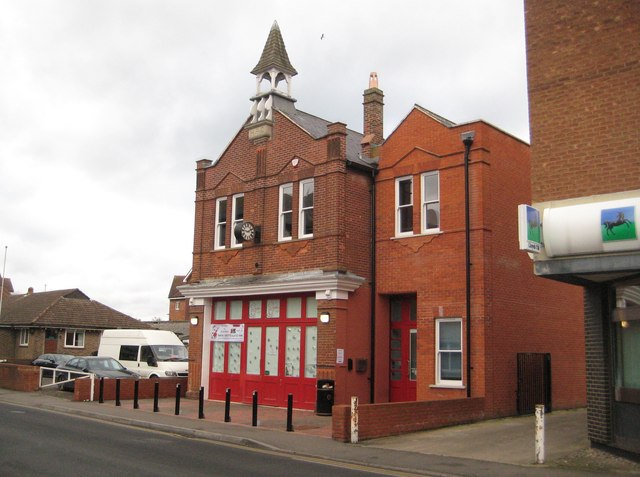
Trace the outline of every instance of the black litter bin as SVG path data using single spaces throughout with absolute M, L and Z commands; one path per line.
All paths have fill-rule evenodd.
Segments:
M 332 408 L 334 401 L 334 380 L 317 380 L 317 392 L 316 415 L 331 416 L 332 414 Z

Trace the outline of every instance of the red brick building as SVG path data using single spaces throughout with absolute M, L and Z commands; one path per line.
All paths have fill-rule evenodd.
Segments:
M 584 337 L 568 324 L 581 323 L 580 290 L 530 276 L 530 259 L 517 250 L 516 205 L 530 201 L 530 162 L 528 145 L 482 121 L 458 125 L 416 106 L 387 140 L 383 138 L 383 94 L 373 73 L 363 99 L 364 126 L 362 135 L 337 122 L 326 121 L 299 110 L 290 92 L 296 72 L 288 58 L 278 26 L 274 23 L 261 58 L 254 70 L 258 86 L 249 118 L 216 161 L 200 160 L 197 168 L 193 272 L 179 291 L 203 310 L 190 334 L 190 394 L 204 386 L 208 399 L 222 399 L 228 387 L 234 400 L 249 402 L 255 389 L 261 404 L 285 405 L 287 393 L 293 393 L 296 408 L 316 407 L 316 388 L 327 380 L 335 384 L 335 403 L 344 404 L 357 395 L 362 403 L 479 398 L 481 416 L 514 414 L 519 410 L 517 396 L 538 383 L 526 382 L 518 388 L 517 353 L 542 357 L 543 400 L 557 408 L 584 405 Z M 466 259 L 466 203 L 469 209 L 470 268 Z M 475 132 L 466 149 L 461 133 Z M 465 169 L 469 180 L 469 201 L 465 200 Z
M 635 0 L 615 0 L 604 2 L 577 0 L 571 2 L 526 0 L 525 8 L 532 158 L 532 200 L 542 219 L 543 242 L 541 250 L 534 257 L 535 275 L 557 281 L 578 284 L 584 289 L 584 322 L 586 349 L 588 432 L 592 444 L 640 453 L 640 231 L 637 227 L 640 222 L 640 74 L 640 3 Z
M 582 333 L 574 331 L 581 323 L 579 288 L 566 285 L 553 285 L 530 275 L 530 259 L 517 248 L 517 204 L 530 201 L 530 156 L 527 144 L 487 123 L 479 121 L 457 125 L 416 105 L 381 147 L 376 182 L 376 381 L 375 402 L 417 400 L 422 401 L 485 397 L 485 416 L 515 414 L 518 410 L 518 394 L 526 393 L 528 384 L 518 381 L 518 353 L 539 353 L 550 362 L 551 380 L 547 404 L 558 409 L 584 405 L 584 345 Z M 465 203 L 465 137 L 468 141 L 469 225 L 469 264 L 467 268 L 467 245 Z

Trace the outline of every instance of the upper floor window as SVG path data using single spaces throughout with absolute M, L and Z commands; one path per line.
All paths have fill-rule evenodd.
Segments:
M 293 184 L 290 183 L 281 185 L 279 191 L 279 211 L 278 234 L 278 241 L 289 240 L 292 238 L 292 215 L 293 211 L 292 206 Z
M 180 310 L 180 301 L 176 300 L 174 304 L 175 310 L 178 311 Z
M 299 229 L 298 234 L 299 238 L 311 237 L 313 234 L 313 219 L 314 197 L 314 180 L 311 179 L 300 181 L 299 206 Z
M 26 328 L 22 328 L 21 330 L 20 328 L 19 341 L 19 346 L 28 346 L 29 342 L 29 330 Z
M 232 199 L 232 206 L 231 243 L 231 247 L 240 247 L 243 243 L 238 241 L 236 237 L 234 232 L 238 224 L 242 224 L 244 215 L 244 194 L 235 194 Z
M 214 249 L 224 249 L 225 247 L 226 232 L 227 218 L 227 198 L 219 198 L 216 202 L 216 215 L 215 222 L 216 220 Z
M 85 331 L 81 330 L 67 329 L 65 332 L 65 348 L 71 347 L 76 348 L 84 348 L 85 338 Z
M 422 232 L 435 232 L 439 231 L 440 225 L 440 211 L 439 188 L 439 175 L 438 171 L 423 173 L 421 177 L 422 193 Z
M 396 236 L 409 235 L 413 233 L 413 177 L 407 177 L 397 178 L 395 183 L 396 193 Z

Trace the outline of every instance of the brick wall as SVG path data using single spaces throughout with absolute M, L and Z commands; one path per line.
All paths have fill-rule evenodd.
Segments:
M 36 367 L 28 365 L 21 365 L 5 363 L 0 363 L 0 388 L 10 389 L 27 392 L 39 390 L 39 367 Z
M 395 403 L 367 404 L 358 404 L 358 431 L 359 440 L 364 440 L 430 429 L 479 421 L 485 418 L 484 411 L 485 404 L 482 398 L 440 401 L 426 401 Z M 344 442 L 350 441 L 351 412 L 350 405 L 339 405 L 333 407 L 332 427 L 332 438 Z
M 15 351 L 16 341 L 15 334 L 13 330 L 8 328 L 0 328 L 0 360 L 13 359 L 15 355 Z
M 640 188 L 640 141 L 638 115 L 640 100 L 638 81 L 640 74 L 640 51 L 637 46 L 640 35 L 640 7 L 637 0 L 614 0 L 603 2 L 588 0 L 567 1 L 555 0 L 542 2 L 527 0 L 525 4 L 530 121 L 533 156 L 532 180 L 534 201 L 546 201 L 636 189 Z

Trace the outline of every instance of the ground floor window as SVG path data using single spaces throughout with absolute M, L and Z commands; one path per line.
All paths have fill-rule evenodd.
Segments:
M 19 345 L 22 346 L 28 346 L 29 342 L 29 330 L 26 328 L 21 328 L 19 334 Z
M 617 400 L 631 402 L 640 403 L 640 362 L 640 286 L 625 286 L 616 289 L 616 309 L 614 310 L 615 336 L 615 383 Z
M 85 331 L 83 330 L 67 329 L 69 330 L 65 330 L 65 348 L 84 348 L 85 338 Z
M 458 318 L 451 319 L 440 319 L 436 320 L 436 384 L 458 386 L 462 385 L 462 320 Z

